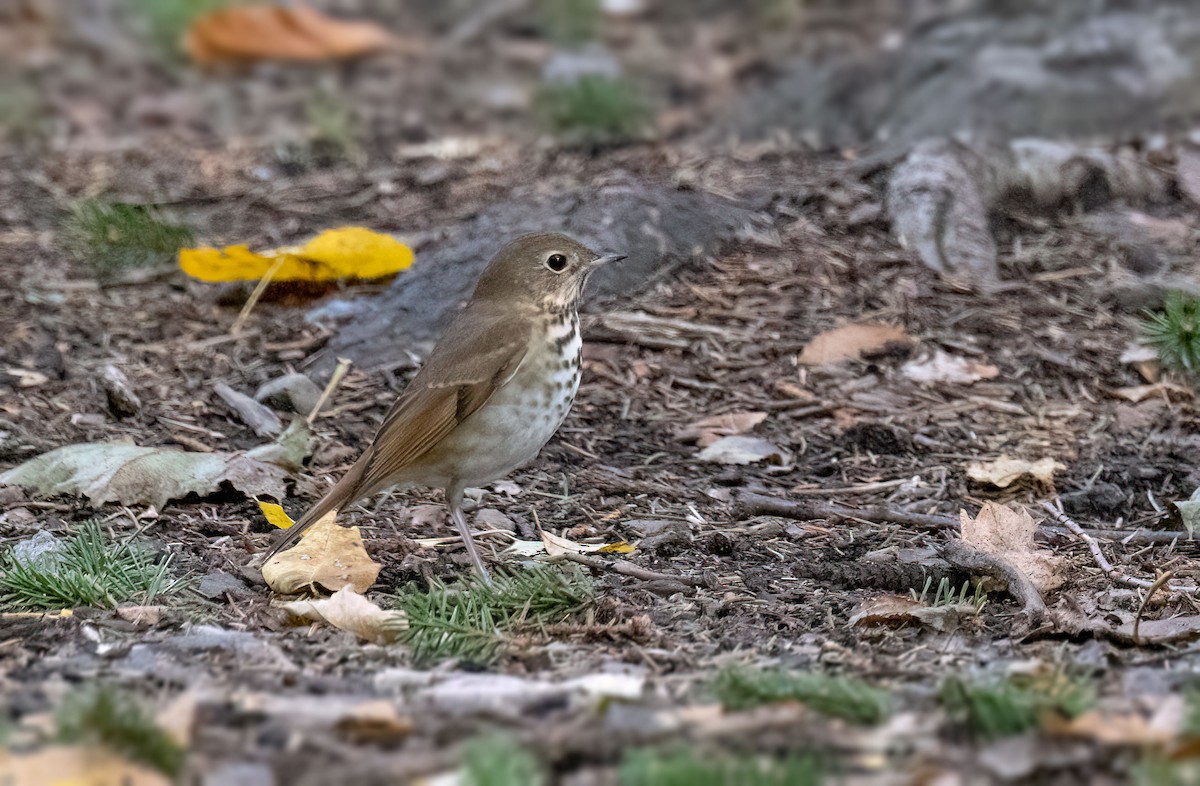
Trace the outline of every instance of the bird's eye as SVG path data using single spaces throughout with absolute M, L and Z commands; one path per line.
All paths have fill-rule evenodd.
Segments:
M 567 266 L 568 262 L 566 256 L 560 253 L 556 253 L 549 256 L 545 264 L 551 271 L 558 272 L 562 272 Z

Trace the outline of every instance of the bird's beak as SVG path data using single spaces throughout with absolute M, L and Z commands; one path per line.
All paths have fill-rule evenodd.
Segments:
M 593 267 L 597 267 L 620 261 L 625 259 L 628 257 L 623 254 L 604 254 L 593 260 L 592 265 Z

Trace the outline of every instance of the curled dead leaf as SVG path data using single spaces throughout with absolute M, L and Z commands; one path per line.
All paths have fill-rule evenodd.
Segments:
M 361 535 L 357 527 L 342 527 L 336 523 L 336 509 L 320 519 L 306 532 L 295 546 L 272 557 L 262 568 L 263 579 L 275 592 L 286 595 L 323 590 L 333 592 L 349 587 L 360 593 L 365 592 L 375 581 L 381 569 L 380 565 L 371 559 L 364 547 Z
M 678 430 L 675 435 L 677 439 L 686 442 L 694 442 L 701 448 L 707 447 L 722 437 L 743 434 L 751 430 L 766 419 L 768 413 L 759 411 L 736 411 L 708 417 L 693 422 Z
M 1003 456 L 991 462 L 975 462 L 967 466 L 967 476 L 974 482 L 999 488 L 1007 488 L 1015 483 L 1023 481 L 1027 482 L 1031 481 L 1045 487 L 1053 488 L 1053 472 L 1067 468 L 1062 463 L 1050 458 L 1043 458 L 1036 461 L 1031 461 Z
M 380 50 L 393 43 L 393 36 L 386 30 L 370 22 L 337 20 L 302 4 L 291 6 L 248 6 L 223 8 L 204 15 L 194 21 L 185 32 L 183 48 L 192 60 L 201 65 L 249 62 L 268 59 L 287 60 L 319 60 L 349 58 Z
M 791 464 L 793 457 L 791 453 L 762 438 L 742 435 L 721 437 L 698 453 L 696 458 L 701 461 L 737 465 L 745 465 L 763 462 L 780 466 L 785 466 Z
M 407 625 L 403 612 L 398 610 L 387 611 L 379 607 L 349 586 L 344 586 L 328 598 L 298 600 L 279 603 L 278 606 L 297 618 L 327 623 L 340 629 L 348 631 L 365 640 L 383 644 L 393 642 Z
M 808 365 L 820 365 L 836 363 L 844 360 L 858 358 L 883 351 L 891 344 L 909 345 L 912 341 L 902 328 L 878 323 L 857 323 L 847 325 L 820 333 L 809 341 L 803 349 L 799 357 L 799 362 Z
M 1000 372 L 996 366 L 952 355 L 939 349 L 931 357 L 918 361 L 910 361 L 902 366 L 902 374 L 912 381 L 925 384 L 954 384 L 969 385 L 981 380 L 996 378 Z

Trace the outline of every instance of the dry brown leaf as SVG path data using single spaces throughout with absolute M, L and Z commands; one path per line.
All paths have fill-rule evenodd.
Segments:
M 0 783 L 17 786 L 51 784 L 75 786 L 111 786 L 116 783 L 125 786 L 170 786 L 171 781 L 163 774 L 121 758 L 118 754 L 101 747 L 54 745 L 28 753 L 13 754 L 0 747 Z
M 910 361 L 902 366 L 902 374 L 914 382 L 929 384 L 956 384 L 969 385 L 981 380 L 995 378 L 1000 374 L 999 369 L 995 366 L 949 354 L 939 349 L 932 357 L 919 361 Z
M 164 607 L 155 605 L 147 606 L 131 606 L 117 607 L 116 612 L 117 616 L 137 626 L 150 626 L 157 625 L 160 620 Z
M 911 344 L 911 339 L 902 328 L 878 323 L 855 323 L 823 332 L 811 339 L 803 349 L 799 357 L 799 362 L 809 365 L 830 364 L 879 352 L 894 343 Z
M 737 465 L 746 465 L 765 461 L 771 464 L 780 466 L 790 464 L 793 457 L 791 453 L 762 438 L 742 435 L 721 437 L 697 454 L 697 459 L 701 461 Z
M 352 745 L 358 746 L 371 745 L 394 745 L 407 737 L 415 727 L 410 717 L 401 715 L 392 702 L 383 699 L 364 702 L 343 715 L 334 726 L 339 736 Z
M 1090 739 L 1106 745 L 1123 746 L 1146 746 L 1167 745 L 1177 739 L 1177 730 L 1156 724 L 1139 713 L 1125 713 L 1119 714 L 1107 713 L 1097 710 L 1091 710 L 1069 720 L 1053 715 L 1047 716 L 1043 722 L 1044 730 L 1052 734 Z
M 676 432 L 676 438 L 685 442 L 694 442 L 701 448 L 707 447 L 722 437 L 743 434 L 751 430 L 766 419 L 768 413 L 759 411 L 735 411 L 719 415 L 707 417 L 688 424 Z
M 1038 524 L 1023 507 L 1013 508 L 987 501 L 983 506 L 978 516 L 973 519 L 964 511 L 960 511 L 961 533 L 962 541 L 978 550 L 999 558 L 1027 576 L 1037 589 L 1043 593 L 1061 585 L 1064 580 L 1060 573 L 1064 560 L 1049 550 L 1036 546 L 1033 539 Z
M 998 488 L 1006 488 L 1019 481 L 1032 481 L 1047 487 L 1053 487 L 1053 475 L 1055 471 L 1065 469 L 1064 465 L 1051 458 L 1043 458 L 1033 462 L 1003 456 L 991 462 L 976 462 L 969 465 L 966 470 L 969 479 L 977 483 L 994 486 Z
M 1137 403 L 1152 397 L 1160 397 L 1166 399 L 1175 399 L 1190 398 L 1194 395 L 1190 389 L 1170 382 L 1157 382 L 1159 383 L 1117 388 L 1110 392 L 1115 397 L 1124 399 L 1133 403 Z
M 381 608 L 347 585 L 328 598 L 299 600 L 280 603 L 279 607 L 296 617 L 319 622 L 323 621 L 340 629 L 348 631 L 366 640 L 382 644 L 394 642 L 406 623 L 403 613 L 398 610 L 388 611 Z
M 977 609 L 971 604 L 962 604 L 931 606 L 910 596 L 886 594 L 864 601 L 849 619 L 849 625 L 870 626 L 874 625 L 887 626 L 898 625 L 913 621 L 925 624 L 939 631 L 955 626 L 960 618 L 976 615 Z
M 336 510 L 319 519 L 302 537 L 299 543 L 269 560 L 262 568 L 263 577 L 272 590 L 281 594 L 293 594 L 323 590 L 334 592 L 348 586 L 358 593 L 365 592 L 377 579 L 381 566 L 367 555 L 358 527 L 343 527 L 336 524 Z
M 191 24 L 184 35 L 183 48 L 194 62 L 203 65 L 252 62 L 259 60 L 322 60 L 355 57 L 388 47 L 396 42 L 391 33 L 371 22 L 339 20 L 325 15 L 305 5 L 291 6 L 252 6 L 223 8 L 202 16 Z

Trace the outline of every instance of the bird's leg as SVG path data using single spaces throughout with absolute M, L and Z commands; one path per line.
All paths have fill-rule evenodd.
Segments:
M 483 581 L 490 586 L 492 582 L 489 573 L 482 560 L 467 523 L 462 509 L 463 491 L 461 487 L 446 488 L 446 498 L 452 520 L 458 529 L 472 563 Z

